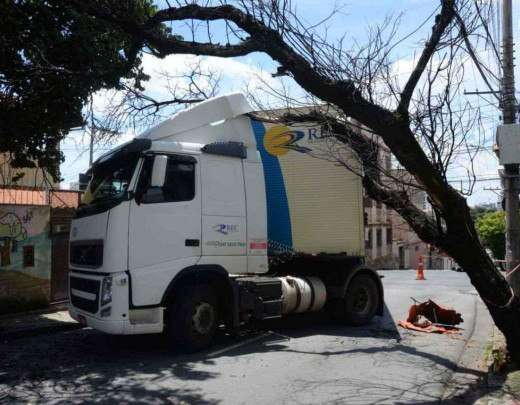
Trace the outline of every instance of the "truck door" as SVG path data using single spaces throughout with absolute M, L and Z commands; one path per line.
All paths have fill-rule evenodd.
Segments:
M 247 273 L 247 251 L 246 244 L 247 230 L 244 179 L 241 159 L 221 156 L 217 157 L 207 156 L 202 159 L 201 165 L 202 177 L 202 227 L 203 231 L 202 240 L 203 249 L 201 263 L 208 264 L 218 264 L 225 268 L 229 273 Z
M 201 255 L 201 205 L 199 168 L 195 157 L 184 155 L 167 155 L 166 174 L 163 187 L 155 188 L 149 186 L 153 163 L 156 155 L 145 156 L 136 190 L 136 198 L 131 203 L 129 225 L 129 269 L 131 277 L 132 303 L 137 306 L 158 304 L 167 285 L 180 270 L 196 263 Z

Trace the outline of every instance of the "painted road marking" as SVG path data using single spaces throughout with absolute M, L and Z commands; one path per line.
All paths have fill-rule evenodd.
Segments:
M 272 334 L 271 332 L 267 332 L 250 338 L 245 340 L 218 350 L 212 352 L 207 355 L 209 357 L 217 356 L 230 351 L 234 350 L 238 348 L 255 342 L 259 340 Z

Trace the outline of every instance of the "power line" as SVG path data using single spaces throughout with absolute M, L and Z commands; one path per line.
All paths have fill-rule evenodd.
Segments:
M 448 182 L 482 182 L 495 181 L 499 181 L 500 179 L 499 177 L 481 178 L 475 177 L 477 178 L 473 178 L 469 177 L 471 178 L 450 179 L 447 179 Z

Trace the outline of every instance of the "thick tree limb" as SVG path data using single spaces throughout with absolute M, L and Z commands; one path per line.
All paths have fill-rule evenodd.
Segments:
M 145 27 L 130 27 L 129 30 L 137 29 L 138 35 L 145 38 L 148 44 L 156 49 L 159 54 L 178 53 L 190 53 L 217 56 L 230 56 L 254 50 L 265 52 L 282 65 L 302 87 L 321 99 L 337 106 L 343 110 L 345 114 L 368 126 L 381 136 L 387 145 L 391 148 L 399 162 L 413 173 L 417 181 L 433 192 L 432 198 L 441 208 L 445 199 L 441 194 L 445 194 L 447 187 L 444 179 L 431 163 L 418 143 L 410 129 L 408 121 L 400 114 L 396 114 L 365 99 L 352 81 L 343 81 L 333 80 L 323 75 L 305 58 L 287 44 L 280 33 L 232 5 L 209 7 L 191 5 L 183 7 L 170 7 L 159 12 L 146 23 Z M 166 36 L 159 31 L 147 28 L 159 21 L 168 21 L 172 20 L 189 19 L 209 20 L 222 19 L 233 22 L 241 29 L 250 35 L 250 43 L 227 46 L 184 42 L 172 36 Z M 453 18 L 454 0 L 442 0 L 442 11 L 437 17 L 432 36 L 426 45 L 418 66 L 415 71 L 418 80 L 426 63 L 431 57 L 443 34 Z M 410 79 L 408 88 L 412 91 L 416 84 L 415 79 Z
M 408 116 L 409 104 L 414 91 L 432 56 L 435 52 L 438 45 L 443 35 L 455 16 L 455 4 L 454 0 L 441 0 L 442 6 L 440 14 L 435 17 L 435 24 L 432 29 L 432 33 L 430 37 L 423 48 L 422 53 L 416 66 L 412 72 L 401 94 L 401 99 L 397 111 L 403 115 Z
M 285 70 L 291 73 L 296 82 L 315 96 L 340 108 L 348 115 L 371 128 L 381 136 L 394 153 L 399 162 L 413 173 L 420 184 L 424 184 L 427 188 L 439 192 L 445 189 L 445 181 L 428 159 L 410 130 L 407 120 L 403 120 L 401 116 L 371 102 L 365 99 L 352 81 L 343 81 L 333 80 L 325 76 L 312 66 L 310 62 L 287 44 L 280 33 L 232 5 L 210 7 L 192 5 L 181 7 L 169 7 L 152 16 L 147 22 L 141 25 L 111 15 L 107 16 L 98 10 L 88 11 L 115 23 L 138 38 L 142 38 L 157 54 L 162 56 L 172 53 L 185 53 L 226 57 L 243 55 L 255 51 L 264 52 L 280 63 Z M 175 21 L 182 19 L 196 19 L 208 21 L 222 19 L 233 22 L 241 29 L 250 35 L 250 39 L 236 45 L 229 46 L 182 41 L 175 37 L 151 26 L 163 21 L 169 21 L 169 17 Z M 436 30 L 438 37 L 442 35 L 441 29 L 445 29 L 449 23 L 445 21 L 452 15 L 446 12 Z M 452 0 L 443 0 L 443 10 L 452 4 Z M 432 199 L 441 205 L 442 198 L 433 194 Z M 434 40 L 433 50 L 436 44 Z
M 335 138 L 344 143 L 354 150 L 360 159 L 364 169 L 362 176 L 363 185 L 369 197 L 386 205 L 397 212 L 409 225 L 424 242 L 429 243 L 443 250 L 460 263 L 470 264 L 466 269 L 470 276 L 472 281 L 487 304 L 501 311 L 513 305 L 518 305 L 518 301 L 512 300 L 510 290 L 505 280 L 496 271 L 489 258 L 480 244 L 464 199 L 458 195 L 451 198 L 452 204 L 442 211 L 445 227 L 440 223 L 415 206 L 407 193 L 389 188 L 374 172 L 375 161 L 373 141 L 352 128 L 349 124 L 339 119 L 337 114 L 324 113 L 317 109 L 308 113 L 298 114 L 287 114 L 282 117 L 289 122 L 316 122 L 326 125 Z M 478 254 L 474 249 L 480 249 Z
M 248 20 L 252 21 L 252 17 L 233 6 L 229 5 L 224 5 L 212 7 L 208 6 L 201 6 L 194 4 L 178 7 L 171 7 L 164 9 L 158 11 L 155 15 L 150 18 L 146 24 L 150 29 L 160 23 L 168 21 L 176 21 L 188 19 L 195 19 L 207 21 L 211 21 L 221 19 L 229 20 L 235 22 L 238 26 L 242 26 L 248 24 Z
M 180 40 L 173 37 L 164 37 L 153 32 L 142 32 L 144 38 L 146 38 L 146 43 L 151 47 L 153 54 L 159 57 L 164 57 L 171 54 L 187 54 L 224 57 L 232 57 L 243 56 L 254 52 L 263 50 L 261 46 L 254 40 L 246 40 L 236 45 L 223 45 L 208 43 L 194 43 Z
M 113 15 L 107 15 L 101 11 L 92 9 L 88 11 L 117 24 L 131 34 L 142 39 L 160 55 L 175 53 L 185 53 L 229 57 L 255 51 L 263 51 L 281 64 L 303 88 L 322 100 L 337 106 L 348 116 L 352 117 L 375 131 L 392 151 L 398 160 L 415 178 L 418 184 L 428 190 L 430 197 L 437 208 L 443 211 L 449 206 L 458 205 L 464 200 L 456 191 L 448 185 L 442 175 L 428 158 L 411 131 L 407 117 L 392 112 L 365 99 L 352 81 L 343 81 L 333 80 L 325 76 L 312 66 L 310 62 L 287 44 L 280 33 L 236 7 L 229 5 L 210 7 L 191 5 L 182 7 L 169 7 L 158 12 L 142 25 Z M 227 46 L 183 41 L 155 26 L 165 20 L 197 19 L 207 21 L 222 19 L 232 22 L 249 35 L 250 39 L 236 45 Z M 412 91 L 424 68 L 424 64 L 430 59 L 436 47 L 454 15 L 454 0 L 441 0 L 442 9 L 436 20 L 432 35 L 409 82 L 408 89 Z M 77 4 L 78 0 L 72 0 Z

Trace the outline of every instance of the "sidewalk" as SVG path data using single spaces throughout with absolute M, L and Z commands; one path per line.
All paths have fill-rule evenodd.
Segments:
M 508 370 L 500 372 L 495 372 L 494 369 L 497 364 L 503 363 L 503 359 L 500 358 L 505 346 L 505 339 L 501 332 L 494 326 L 492 341 L 490 343 L 487 363 L 489 370 L 487 380 L 487 385 L 489 392 L 477 401 L 475 405 L 520 405 L 520 370 Z
M 472 335 L 466 342 L 465 349 L 459 359 L 456 369 L 447 382 L 441 403 L 452 405 L 466 404 L 479 405 L 520 405 L 520 371 L 498 372 L 499 367 L 504 365 L 504 356 L 505 340 L 502 334 L 496 327 L 483 303 L 479 300 L 477 304 L 477 310 L 482 316 L 476 316 L 476 321 Z
M 58 332 L 81 328 L 82 326 L 70 317 L 66 308 L 66 304 L 58 304 L 44 310 L 12 314 L 0 316 L 0 340 L 7 340 L 29 336 L 33 336 L 46 333 Z

